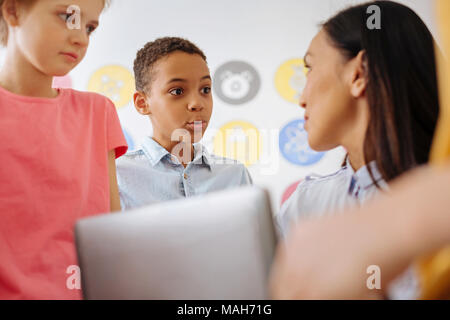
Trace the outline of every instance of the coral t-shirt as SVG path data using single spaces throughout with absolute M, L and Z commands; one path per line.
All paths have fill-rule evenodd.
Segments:
M 126 152 L 127 146 L 114 105 L 109 99 L 94 93 L 81 92 L 70 89 L 60 89 L 57 98 L 36 98 L 16 95 L 0 87 L 0 252 L 0 299 L 79 299 L 82 291 L 70 284 L 69 278 L 75 274 L 74 268 L 77 264 L 73 233 L 74 223 L 83 217 L 109 212 L 110 204 L 108 165 L 108 151 L 115 150 L 117 158 Z

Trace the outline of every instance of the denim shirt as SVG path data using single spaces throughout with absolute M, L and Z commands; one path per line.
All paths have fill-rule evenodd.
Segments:
M 252 180 L 245 166 L 234 160 L 224 158 L 209 154 L 205 147 L 199 143 L 194 144 L 194 159 L 185 168 L 176 157 L 172 155 L 149 136 L 143 140 L 141 149 L 126 154 L 116 160 L 118 186 L 122 210 L 138 207 L 160 202 L 199 195 L 210 192 L 252 184 Z
M 323 176 L 309 176 L 302 182 L 298 186 L 296 190 L 284 204 L 276 218 L 277 226 L 281 237 L 286 238 L 290 227 L 296 223 L 301 223 L 302 219 L 322 217 L 343 209 L 362 204 L 368 200 L 377 196 L 382 190 L 386 192 L 389 188 L 378 170 L 375 162 L 369 163 L 374 178 L 379 187 L 377 187 L 369 173 L 367 166 L 361 168 L 355 172 L 347 160 L 347 164 L 334 174 Z M 413 264 L 393 281 L 387 290 L 388 298 L 395 300 L 402 300 L 417 299 L 420 295 L 417 271 Z

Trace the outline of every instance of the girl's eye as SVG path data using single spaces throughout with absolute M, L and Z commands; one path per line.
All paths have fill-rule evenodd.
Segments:
M 209 87 L 206 87 L 202 88 L 202 93 L 205 94 L 209 94 L 211 92 L 211 88 Z
M 57 15 L 65 22 L 68 23 L 70 18 L 73 16 L 73 13 L 61 13 Z M 96 26 L 94 25 L 89 25 L 86 27 L 86 31 L 88 35 L 89 35 L 96 30 Z
M 93 32 L 94 32 L 95 29 L 96 31 L 96 27 L 94 26 L 87 26 L 87 34 L 89 35 Z
M 59 16 L 64 22 L 68 22 L 69 18 L 73 15 L 71 14 L 65 13 L 61 13 L 60 15 L 59 13 Z
M 171 94 L 177 96 L 182 94 L 183 93 L 183 89 L 181 88 L 178 88 L 174 89 L 168 92 Z

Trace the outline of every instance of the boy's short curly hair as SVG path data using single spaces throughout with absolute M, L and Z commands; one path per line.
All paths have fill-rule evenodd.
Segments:
M 207 61 L 206 57 L 201 49 L 200 49 L 194 44 L 188 40 L 177 37 L 163 37 L 147 43 L 144 47 L 137 52 L 136 58 L 134 61 L 134 70 L 136 86 L 137 91 L 143 92 L 149 89 L 149 84 L 151 83 L 152 79 L 153 68 L 156 62 L 174 52 L 179 51 L 191 54 L 198 54 L 206 63 Z
M 2 12 L 2 8 L 5 1 L 6 0 L 0 0 L 0 46 L 5 46 L 7 45 L 8 37 L 8 27 L 6 22 L 3 17 Z M 112 1 L 113 0 L 103 0 L 104 2 L 104 7 L 106 8 L 110 6 Z M 31 3 L 37 0 L 17 0 L 23 2 L 27 2 Z

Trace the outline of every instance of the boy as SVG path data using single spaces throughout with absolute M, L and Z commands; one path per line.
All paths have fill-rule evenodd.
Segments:
M 126 155 L 117 161 L 117 174 L 122 208 L 127 209 L 179 198 L 189 197 L 214 191 L 251 184 L 252 180 L 246 168 L 240 163 L 208 154 L 207 150 L 199 143 L 208 125 L 212 111 L 211 78 L 204 53 L 196 46 L 187 40 L 173 37 L 166 37 L 147 43 L 137 54 L 134 64 L 134 70 L 136 81 L 136 91 L 134 95 L 134 106 L 139 113 L 150 118 L 153 129 L 153 136 L 144 138 L 141 149 Z

